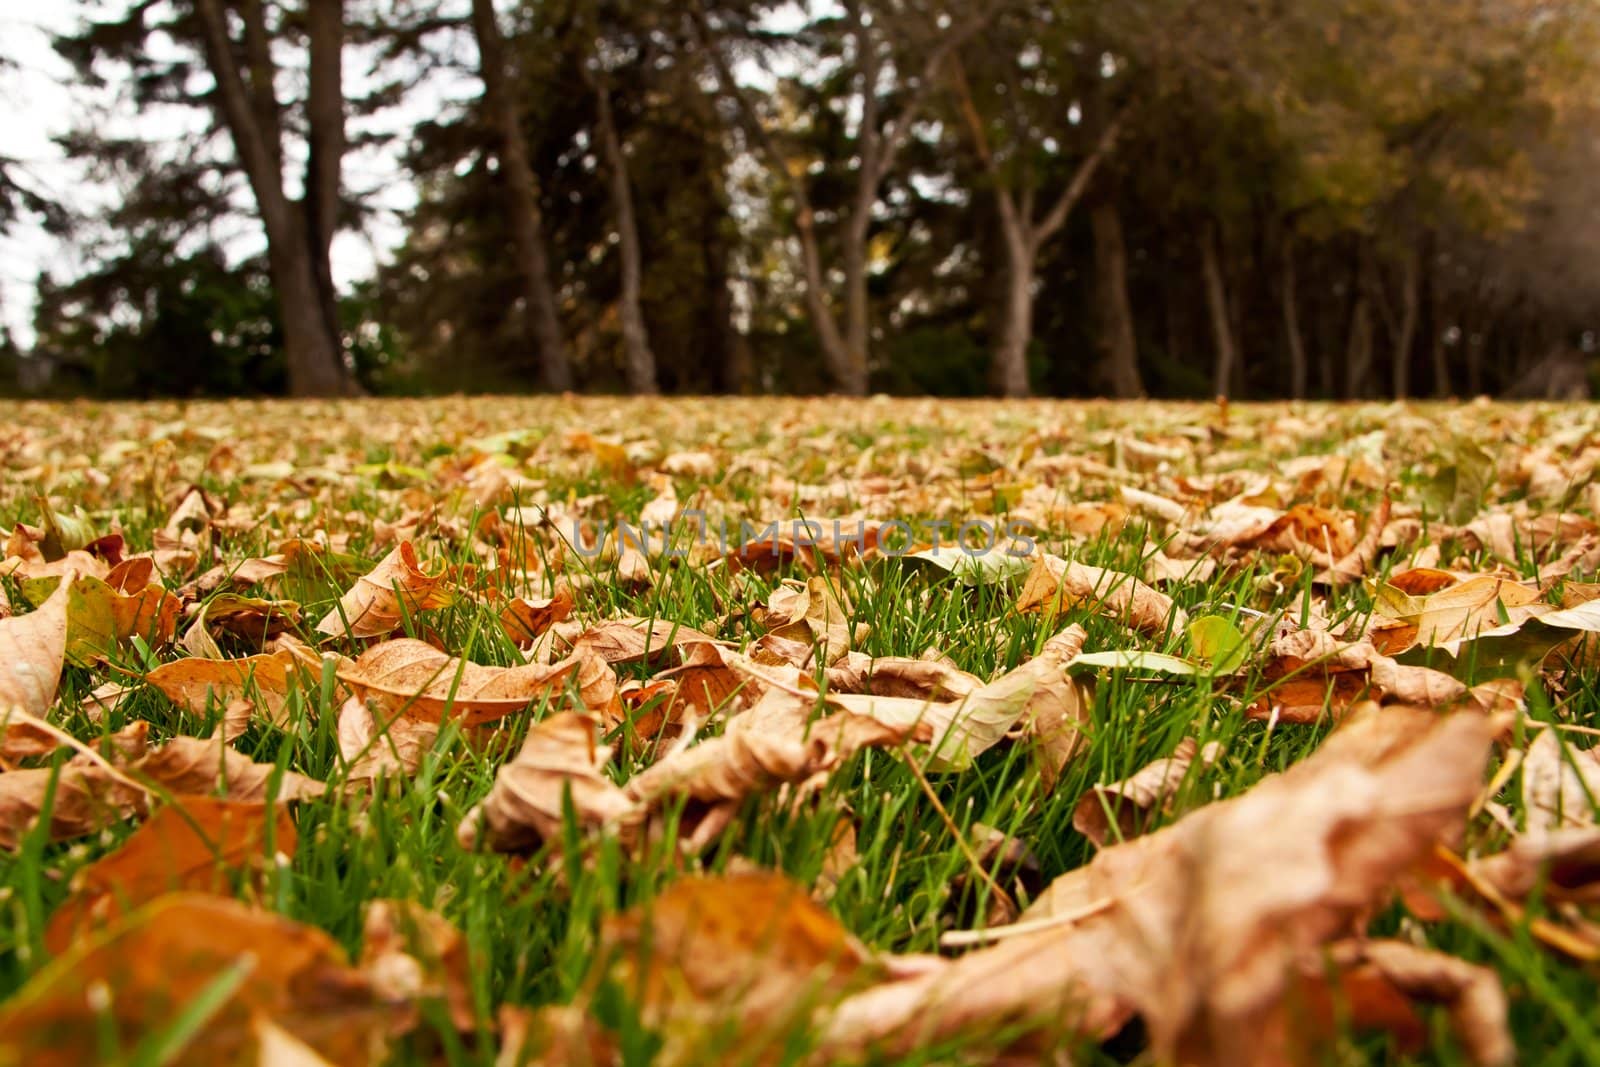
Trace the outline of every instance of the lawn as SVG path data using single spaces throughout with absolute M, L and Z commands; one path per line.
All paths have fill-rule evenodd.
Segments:
M 13 405 L 5 425 L 0 689 L 0 1063 L 638 1063 L 1366 1062 L 1600 1062 L 1593 962 L 1600 957 L 1597 717 L 1600 409 L 1562 406 L 1296 405 L 449 398 L 425 401 Z

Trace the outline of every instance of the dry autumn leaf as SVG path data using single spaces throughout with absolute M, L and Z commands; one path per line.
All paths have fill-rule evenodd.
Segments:
M 401 637 L 375 645 L 338 673 L 338 678 L 358 696 L 416 717 L 438 721 L 447 716 L 460 718 L 466 725 L 491 721 L 521 711 L 543 698 L 554 698 L 570 685 L 575 687 L 587 709 L 613 719 L 621 717 L 615 675 L 602 660 L 581 650 L 552 665 L 528 664 L 516 667 L 488 667 L 449 655 L 421 641 Z
M 228 894 L 232 874 L 252 864 L 271 863 L 279 856 L 293 858 L 297 840 L 293 821 L 283 806 L 200 797 L 186 797 L 157 811 L 116 850 L 75 874 L 72 894 L 52 916 L 43 938 L 47 948 L 57 954 L 65 953 L 74 941 L 169 892 L 184 890 Z
M 318 624 L 317 631 L 325 635 L 367 638 L 387 635 L 420 612 L 446 606 L 454 599 L 453 590 L 445 574 L 430 575 L 421 568 L 412 542 L 402 541 L 371 571 L 357 580 L 354 586 L 341 597 L 339 603 Z
M 324 932 L 222 897 L 182 892 L 165 895 L 129 915 L 99 936 L 82 939 L 44 969 L 0 1009 L 0 1060 L 44 1065 L 98 1062 L 107 1038 L 127 1049 L 176 1022 L 181 1013 L 205 993 L 222 999 L 201 1028 L 192 1029 L 170 1054 L 168 1062 L 191 1064 L 235 1062 L 254 1046 L 251 1017 L 266 1017 L 327 1058 L 341 1064 L 363 1064 L 373 1059 L 374 1040 L 388 1013 L 361 974 L 349 966 L 337 944 Z
M 1038 611 L 1052 616 L 1064 608 L 1080 605 L 1118 620 L 1143 633 L 1154 636 L 1183 631 L 1188 617 L 1170 598 L 1132 575 L 1091 566 L 1039 552 L 1018 597 L 1016 608 L 1019 612 Z

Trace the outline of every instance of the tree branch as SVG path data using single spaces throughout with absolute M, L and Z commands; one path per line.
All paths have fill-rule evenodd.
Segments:
M 1068 185 L 1062 192 L 1045 217 L 1034 229 L 1033 238 L 1035 244 L 1041 244 L 1061 228 L 1073 208 L 1085 193 L 1096 171 L 1111 152 L 1131 109 L 1125 107 L 1107 124 L 1089 155 L 1081 162 Z

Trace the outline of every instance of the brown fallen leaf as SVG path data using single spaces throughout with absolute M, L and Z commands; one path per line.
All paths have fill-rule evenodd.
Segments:
M 353 695 L 341 707 L 336 726 L 336 737 L 340 753 L 346 764 L 345 781 L 354 784 L 365 784 L 389 774 L 407 778 L 414 776 L 427 752 L 433 747 L 439 732 L 439 723 L 414 717 L 404 712 L 392 712 L 380 701 L 371 703 Z
M 684 878 L 670 885 L 645 906 L 605 920 L 597 953 L 597 975 L 606 974 L 623 989 L 636 991 L 642 1020 L 663 1035 L 663 1062 L 715 1062 L 736 1054 L 746 1063 L 778 1058 L 785 1029 L 821 1009 L 880 969 L 865 948 L 799 886 L 775 872 L 750 872 L 713 877 Z
M 32 716 L 44 718 L 53 705 L 64 664 L 67 639 L 67 605 L 73 580 L 66 578 L 41 606 L 25 615 L 0 619 L 0 722 L 4 722 L 4 712 L 15 707 Z
M 1046 795 L 1053 791 L 1063 770 L 1085 747 L 1087 740 L 1084 730 L 1091 723 L 1092 683 L 1088 678 L 1066 674 L 1065 669 L 1082 651 L 1087 634 L 1082 626 L 1073 624 L 1046 641 L 1036 659 L 1050 665 L 1049 669 L 1039 668 L 1040 677 L 1021 722 L 1023 730 L 1032 743 L 1032 755 Z
M 1132 575 L 1090 566 L 1045 553 L 1036 553 L 1034 566 L 1026 578 L 1016 604 L 1018 612 L 1041 612 L 1052 616 L 1064 607 L 1084 605 L 1091 610 L 1118 620 L 1138 631 L 1154 636 L 1183 631 L 1188 617 L 1169 597 Z
M 813 646 L 822 663 L 830 667 L 863 642 L 871 631 L 867 624 L 851 624 L 851 607 L 842 587 L 821 576 L 813 576 L 801 586 L 785 584 L 772 592 L 767 609 L 759 613 L 758 622 L 770 629 L 772 635 Z
M 574 604 L 571 590 L 563 585 L 558 589 L 553 597 L 536 602 L 531 602 L 521 597 L 512 598 L 500 612 L 499 620 L 508 637 L 519 646 L 526 647 L 532 644 L 554 624 L 563 620 L 571 613 Z
M 138 722 L 108 738 L 103 746 L 114 757 L 80 752 L 58 768 L 42 767 L 0 772 L 0 848 L 14 850 L 44 814 L 47 797 L 53 799 L 49 809 L 48 840 L 58 841 L 88 834 L 143 810 L 149 790 L 113 766 L 144 755 L 147 724 Z
M 945 661 L 899 657 L 880 657 L 875 659 L 851 656 L 827 668 L 825 673 L 829 691 L 845 693 L 869 693 L 873 695 L 933 701 L 959 700 L 982 688 L 984 680 Z
M 813 699 L 775 688 L 768 690 L 756 704 L 730 721 L 724 733 L 672 753 L 627 780 L 624 791 L 647 813 L 661 812 L 674 798 L 686 797 L 691 801 L 678 826 L 685 849 L 694 853 L 713 841 L 746 797 L 785 785 L 804 789 L 819 782 L 862 748 L 895 746 L 915 737 L 927 738 L 926 727 L 918 721 L 891 724 L 845 710 L 810 722 Z
M 367 904 L 359 968 L 380 1000 L 408 1006 L 406 1013 L 395 1023 L 394 1032 L 402 1033 L 415 1029 L 421 1019 L 418 1004 L 429 999 L 442 1001 L 456 1030 L 470 1033 L 478 1027 L 473 1003 L 470 977 L 473 967 L 467 944 L 457 929 L 441 916 L 412 901 L 380 899 Z
M 1284 1063 L 1268 1031 L 1294 969 L 1322 946 L 1346 934 L 1445 833 L 1461 826 L 1478 789 L 1495 726 L 1488 717 L 1470 712 L 1451 715 L 1395 707 L 1354 716 L 1313 755 L 1238 797 L 1196 809 L 1165 829 L 1102 850 L 1091 863 L 1060 878 L 1024 914 L 1016 935 L 910 982 L 885 984 L 845 1000 L 827 1027 L 818 1057 L 897 1054 L 970 1030 L 1004 1024 L 1046 1043 L 1065 1033 L 1105 1038 L 1134 1013 L 1144 1017 L 1156 1061 L 1215 1064 Z
M 1170 756 L 1155 760 L 1125 780 L 1094 786 L 1079 799 L 1073 814 L 1073 826 L 1098 846 L 1105 846 L 1109 840 L 1126 840 L 1137 835 L 1152 817 L 1163 812 L 1188 777 L 1191 766 L 1197 762 L 1202 770 L 1209 768 L 1222 752 L 1219 742 L 1210 742 L 1202 749 L 1194 738 L 1184 738 Z
M 1596 804 L 1600 802 L 1600 749 L 1580 750 L 1564 743 L 1557 729 L 1548 728 L 1539 732 L 1528 746 L 1521 768 L 1524 810 L 1529 834 L 1537 834 L 1564 828 L 1594 826 L 1596 819 Z
M 869 718 L 906 732 L 916 726 L 929 732 L 934 742 L 925 767 L 935 771 L 956 771 L 968 767 L 974 758 L 998 743 L 1020 721 L 1033 714 L 1049 725 L 1053 741 L 1063 747 L 1058 754 L 1070 759 L 1075 736 L 1063 732 L 1069 719 L 1076 720 L 1074 703 L 1080 696 L 1065 671 L 1066 661 L 1054 652 L 1046 652 L 956 700 L 934 701 L 912 698 L 830 693 L 826 697 L 829 706 Z
M 446 606 L 453 600 L 454 594 L 445 574 L 430 575 L 420 567 L 412 542 L 402 541 L 372 571 L 358 579 L 317 626 L 318 632 L 331 636 L 365 638 L 387 635 L 419 612 Z
M 350 665 L 338 671 L 338 678 L 358 696 L 383 703 L 390 711 L 401 711 L 414 717 L 438 721 L 449 714 L 469 725 L 492 721 L 523 710 L 541 698 L 558 696 L 570 684 L 574 684 L 586 708 L 615 722 L 622 717 L 615 675 L 602 659 L 582 649 L 554 665 L 530 664 L 514 667 L 489 667 L 451 656 L 422 641 L 400 637 L 372 646 Z
M 1336 720 L 1363 698 L 1375 698 L 1382 702 L 1435 707 L 1474 703 L 1476 698 L 1467 686 L 1444 672 L 1421 666 L 1401 664 L 1379 652 L 1369 641 L 1343 642 L 1322 630 L 1297 630 L 1279 636 L 1270 643 L 1261 672 L 1267 684 L 1247 710 L 1249 717 L 1288 723 L 1313 723 L 1331 715 Z
M 549 716 L 531 728 L 518 755 L 498 770 L 494 785 L 481 803 L 468 812 L 458 828 L 458 840 L 466 848 L 484 847 L 498 851 L 525 852 L 560 839 L 565 798 L 569 796 L 580 828 L 589 831 L 615 826 L 626 836 L 643 819 L 637 802 L 621 790 L 603 773 L 612 750 L 596 741 L 597 724 L 590 718 L 570 712 L 560 712 Z
M 232 660 L 189 657 L 163 664 L 146 674 L 145 679 L 176 704 L 197 715 L 205 714 L 210 703 L 215 702 L 230 706 L 241 700 L 260 707 L 270 722 L 280 727 L 288 724 L 291 691 L 314 694 L 320 682 L 316 667 L 287 649 L 272 653 Z
M 675 664 L 681 662 L 681 657 L 701 644 L 720 644 L 716 639 L 691 627 L 670 620 L 628 617 L 601 622 L 581 632 L 573 642 L 573 650 L 583 649 L 592 652 L 612 666 L 640 662 Z
M 390 1012 L 377 999 L 364 977 L 348 965 L 336 941 L 321 931 L 223 897 L 183 892 L 167 894 L 127 916 L 101 935 L 78 940 L 0 1008 L 0 1061 L 48 1066 L 99 1062 L 107 1038 L 125 1050 L 171 1026 L 207 990 L 223 993 L 222 1004 L 169 1056 L 168 1063 L 207 1065 L 240 1061 L 255 1044 L 251 1017 L 267 1018 L 333 1062 L 352 1065 L 370 1062 L 380 1047 L 375 1041 Z
M 218 793 L 232 800 L 262 802 L 271 799 L 282 802 L 316 798 L 326 790 L 324 784 L 292 771 L 279 771 L 275 764 L 256 762 L 226 744 L 222 738 L 200 738 L 179 736 L 153 748 L 125 766 L 129 775 L 138 781 L 152 783 L 169 792 L 180 796 L 206 796 Z
M 300 606 L 292 601 L 268 600 L 229 592 L 216 594 L 200 606 L 179 644 L 192 656 L 216 659 L 226 658 L 217 641 L 217 637 L 226 636 L 259 649 L 300 621 Z
M 1430 1032 L 1416 1011 L 1417 1005 L 1440 1005 L 1447 1011 L 1456 1037 L 1469 1061 L 1487 1067 L 1514 1062 L 1516 1050 L 1510 1034 L 1506 996 L 1494 971 L 1446 954 L 1399 941 L 1355 939 L 1334 944 L 1300 961 L 1296 979 L 1258 1042 L 1269 1050 L 1275 1046 L 1283 1058 L 1276 1062 L 1314 1062 L 1304 1054 L 1327 1045 L 1343 1029 L 1387 1031 L 1394 1035 L 1401 1055 L 1415 1055 L 1426 1050 Z
M 274 856 L 293 857 L 297 841 L 294 824 L 285 807 L 204 797 L 188 797 L 159 809 L 116 850 L 75 874 L 72 894 L 52 916 L 43 936 L 46 947 L 59 956 L 76 940 L 169 892 L 183 890 L 226 894 L 233 873 L 249 865 L 274 862 Z

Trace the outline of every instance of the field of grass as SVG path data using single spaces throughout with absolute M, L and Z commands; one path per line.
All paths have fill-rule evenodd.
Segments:
M 0 663 L 0 1063 L 107 1062 L 556 1063 L 1413 1062 L 1600 1062 L 1594 963 L 1600 956 L 1597 718 L 1600 412 L 1590 407 L 1233 405 L 447 398 L 432 401 L 12 406 L 0 434 L 5 551 Z M 969 553 L 949 547 L 961 525 L 1019 535 Z M 622 522 L 670 536 L 608 537 Z

